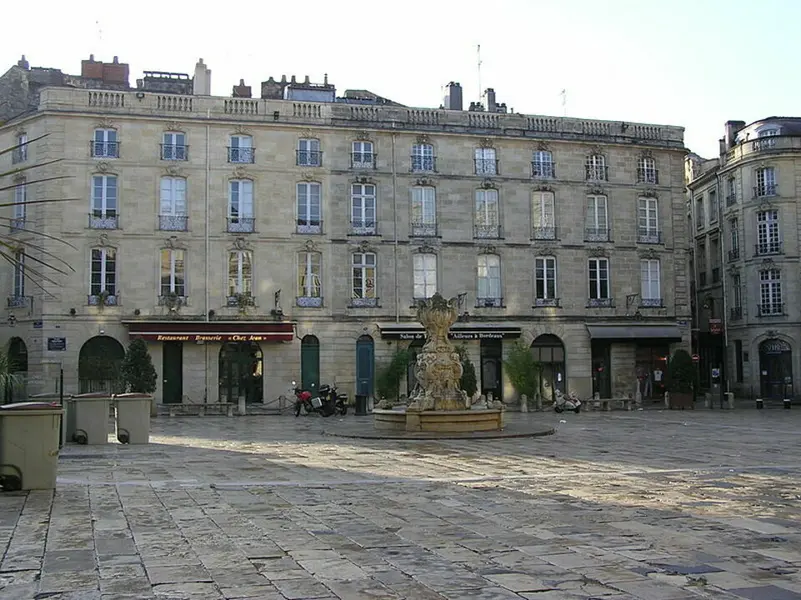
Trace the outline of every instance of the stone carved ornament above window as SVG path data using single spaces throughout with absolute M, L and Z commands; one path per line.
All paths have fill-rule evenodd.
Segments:
M 483 245 L 478 247 L 478 255 L 500 255 L 495 245 Z
M 166 124 L 166 131 L 180 133 L 184 131 L 182 124 L 176 121 L 172 121 Z
M 433 246 L 427 243 L 423 243 L 423 244 L 416 248 L 415 252 L 419 254 L 437 254 L 437 249 Z
M 171 236 L 165 240 L 165 248 L 170 249 L 186 249 L 186 243 L 182 240 L 181 240 L 176 236 Z
M 594 146 L 590 148 L 590 151 L 588 155 L 588 158 L 594 156 L 599 156 L 604 158 L 605 160 L 605 154 L 602 147 L 600 146 Z
M 640 259 L 658 259 L 659 255 L 654 248 L 649 248 L 639 252 Z
M 312 129 L 308 128 L 301 130 L 298 135 L 299 139 L 317 139 L 317 137 L 315 133 Z
M 553 186 L 546 184 L 542 184 L 534 186 L 534 191 L 541 192 L 549 192 L 554 193 L 555 190 L 554 190 Z
M 254 180 L 255 178 L 249 171 L 246 167 L 240 165 L 235 167 L 232 171 L 232 178 L 237 179 L 247 179 Z
M 773 259 L 768 257 L 769 258 L 764 258 L 761 262 L 761 266 L 763 270 L 766 270 L 774 268 L 775 264 Z
M 234 135 L 242 135 L 251 136 L 251 134 L 248 128 L 243 124 L 239 124 L 234 127 Z
M 302 251 L 312 253 L 318 253 L 319 251 L 318 245 L 315 241 L 311 240 L 306 240 L 303 245 L 301 249 Z
M 603 186 L 595 185 L 591 185 L 587 187 L 587 195 L 606 195 L 605 191 Z
M 766 330 L 765 335 L 767 339 L 778 339 L 779 337 L 779 332 L 776 330 L 768 329 L 770 330 Z
M 431 137 L 427 134 L 421 134 L 416 137 L 416 143 L 419 145 L 430 145 L 432 144 Z
M 116 174 L 115 170 L 109 162 L 103 161 L 99 161 L 95 166 L 95 170 L 102 174 Z
M 657 193 L 655 189 L 651 188 L 646 188 L 642 190 L 641 190 L 639 194 L 642 197 L 657 198 Z
M 641 151 L 640 156 L 642 158 L 653 158 L 653 153 L 650 149 L 646 149 Z
M 481 183 L 479 187 L 482 189 L 497 189 L 497 187 L 493 180 L 490 178 L 485 178 Z
M 95 128 L 98 129 L 110 129 L 117 130 L 116 124 L 111 120 L 107 118 L 102 118 L 96 123 Z
M 356 136 L 355 135 L 355 140 L 360 141 L 371 141 L 371 137 L 370 132 L 364 130 L 359 132 L 358 132 Z
M 415 184 L 418 186 L 422 186 L 433 187 L 435 184 L 433 179 L 429 177 L 419 177 L 421 178 L 417 178 Z
M 242 237 L 237 237 L 234 241 L 230 247 L 231 250 L 244 251 L 252 251 L 252 245 L 246 238 Z
M 165 175 L 173 177 L 185 177 L 184 172 L 182 168 L 176 165 L 170 165 L 165 168 Z
M 536 144 L 535 149 L 537 151 L 541 151 L 546 152 L 550 151 L 550 147 L 549 146 L 546 142 L 542 141 L 540 141 L 540 142 Z
M 494 148 L 494 143 L 493 139 L 488 137 L 485 137 L 480 139 L 479 146 L 481 148 Z
M 13 180 L 15 184 L 22 184 L 26 182 L 26 177 L 25 172 L 21 171 L 16 171 L 12 177 L 12 181 Z
M 303 181 L 308 182 L 310 183 L 315 181 L 315 174 L 309 171 L 304 171 L 301 175 Z
M 362 253 L 376 253 L 375 246 L 368 241 L 365 240 L 358 243 L 356 251 Z
M 759 204 L 758 209 L 758 210 L 762 211 L 769 210 L 773 209 L 773 204 L 770 199 L 769 197 L 762 197 Z
M 588 253 L 590 257 L 608 257 L 608 252 L 606 248 L 600 247 L 592 247 L 588 249 Z
M 358 176 L 354 178 L 353 183 L 362 184 L 372 184 L 374 185 L 375 183 L 373 178 L 368 176 Z
M 107 234 L 103 233 L 98 236 L 96 245 L 99 247 L 104 248 L 111 247 L 110 242 L 110 241 Z

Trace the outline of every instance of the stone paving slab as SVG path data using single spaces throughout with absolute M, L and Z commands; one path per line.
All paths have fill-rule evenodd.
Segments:
M 69 446 L 61 452 L 57 491 L 0 494 L 0 600 L 56 600 L 377 599 L 439 600 L 443 599 L 630 600 L 801 600 L 801 411 L 665 411 L 609 413 L 509 415 L 518 429 L 556 429 L 556 435 L 537 438 L 449 440 L 375 440 L 355 437 L 373 427 L 368 416 L 331 419 L 266 416 L 155 419 L 149 446 Z

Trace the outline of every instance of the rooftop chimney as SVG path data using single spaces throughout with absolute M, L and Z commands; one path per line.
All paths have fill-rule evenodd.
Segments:
M 487 111 L 492 113 L 496 112 L 497 105 L 496 102 L 496 96 L 495 92 L 493 88 L 487 88 L 485 92 L 487 100 Z
M 18 61 L 17 66 L 28 71 L 30 68 L 29 62 L 26 59 L 25 55 L 22 55 L 20 60 Z
M 196 64 L 193 82 L 193 94 L 201 96 L 211 96 L 211 83 L 210 79 L 211 75 L 211 71 L 204 63 L 203 59 L 201 57 Z
M 730 120 L 725 123 L 725 135 L 724 137 L 727 150 L 735 145 L 736 135 L 739 131 L 745 127 L 746 123 L 743 121 L 736 121 Z
M 449 82 L 446 87 L 446 92 L 443 103 L 445 110 L 463 110 L 463 103 L 462 88 L 458 82 Z
M 233 91 L 232 96 L 235 98 L 252 98 L 252 91 L 251 86 L 246 86 L 243 79 L 240 79 L 239 85 L 233 86 Z

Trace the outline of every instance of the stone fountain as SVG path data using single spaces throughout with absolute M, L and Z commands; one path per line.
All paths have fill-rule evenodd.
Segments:
M 377 409 L 373 411 L 375 428 L 393 431 L 453 433 L 500 430 L 503 426 L 503 405 L 487 408 L 471 409 L 470 400 L 459 385 L 463 370 L 458 352 L 448 338 L 450 327 L 456 322 L 458 315 L 458 298 L 447 300 L 437 292 L 431 299 L 417 301 L 417 317 L 425 329 L 425 343 L 417 357 L 414 371 L 418 383 L 406 408 L 387 410 Z

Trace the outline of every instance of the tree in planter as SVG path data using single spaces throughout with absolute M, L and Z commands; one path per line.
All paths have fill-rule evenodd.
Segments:
M 698 389 L 698 373 L 690 355 L 685 349 L 679 349 L 675 351 L 668 364 L 668 373 L 667 388 L 671 396 L 671 407 L 676 406 L 692 406 L 693 396 L 694 391 Z
M 463 370 L 463 371 L 460 381 L 460 389 L 465 392 L 468 398 L 472 400 L 477 390 L 477 379 L 475 367 L 470 358 L 467 349 L 464 345 L 462 345 L 456 348 L 459 355 Z
M 12 397 L 12 393 L 15 388 L 21 387 L 22 383 L 22 378 L 20 373 L 16 372 L 16 366 L 6 351 L 0 349 L 0 404 L 5 404 L 11 401 Z
M 151 394 L 156 390 L 156 371 L 154 367 L 146 345 L 144 341 L 140 339 L 134 339 L 129 346 L 122 364 L 122 373 L 126 386 L 130 392 L 138 393 Z
M 379 370 L 376 380 L 376 390 L 380 399 L 397 399 L 400 394 L 400 384 L 402 380 L 406 375 L 411 353 L 406 349 L 397 349 L 390 361 Z
M 534 358 L 530 348 L 517 341 L 511 349 L 506 360 L 503 363 L 510 381 L 517 392 L 521 395 L 525 394 L 530 399 L 535 397 L 539 390 L 541 366 Z

